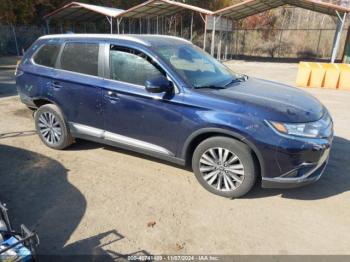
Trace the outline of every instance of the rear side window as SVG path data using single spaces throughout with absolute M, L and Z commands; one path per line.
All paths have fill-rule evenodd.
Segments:
M 60 50 L 60 45 L 58 44 L 45 44 L 45 45 L 41 47 L 37 53 L 35 54 L 33 59 L 36 64 L 54 68 L 57 58 L 58 54 Z
M 96 76 L 98 76 L 98 64 L 99 44 L 91 43 L 67 43 L 64 48 L 62 53 L 61 60 L 61 69 L 62 69 L 74 72 Z
M 112 45 L 110 51 L 110 74 L 111 79 L 133 84 L 137 85 L 144 86 L 146 80 L 166 74 L 151 60 L 151 59 L 141 52 L 131 49 L 115 46 Z

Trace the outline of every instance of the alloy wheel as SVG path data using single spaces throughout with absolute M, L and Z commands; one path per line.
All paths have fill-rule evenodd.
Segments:
M 222 191 L 232 191 L 237 189 L 242 183 L 244 179 L 244 167 L 241 161 L 238 156 L 229 150 L 221 147 L 211 148 L 204 152 L 201 157 L 199 162 L 199 169 L 204 179 L 209 185 L 217 190 Z
M 59 122 L 56 118 L 55 115 L 49 112 L 45 112 L 40 115 L 38 119 L 39 123 L 38 124 L 40 132 L 45 141 L 50 144 L 55 145 L 59 143 L 62 137 L 62 129 Z

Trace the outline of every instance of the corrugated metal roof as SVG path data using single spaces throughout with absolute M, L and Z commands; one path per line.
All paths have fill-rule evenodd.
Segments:
M 101 18 L 101 15 L 112 17 L 123 17 L 140 18 L 162 16 L 169 16 L 184 10 L 188 10 L 206 15 L 221 15 L 232 19 L 237 20 L 285 5 L 290 5 L 329 15 L 336 16 L 336 12 L 342 13 L 350 13 L 350 9 L 318 0 L 247 0 L 241 3 L 224 8 L 215 12 L 209 10 L 186 4 L 169 0 L 151 0 L 131 8 L 125 11 L 121 9 L 100 6 L 76 2 L 73 2 L 64 6 L 45 16 L 44 19 L 68 19 L 76 21 L 94 21 Z
M 237 20 L 244 18 L 272 9 L 285 5 L 290 5 L 333 16 L 336 16 L 338 12 L 342 14 L 350 12 L 350 9 L 336 5 L 320 1 L 312 0 L 246 0 L 244 2 L 224 8 L 215 12 L 214 11 L 214 15 L 220 15 L 231 18 Z
M 101 18 L 101 16 L 115 17 L 120 14 L 124 12 L 124 10 L 115 8 L 100 6 L 82 3 L 76 2 L 72 2 L 58 9 L 51 13 L 44 16 L 44 19 L 68 19 L 76 21 L 93 21 L 97 19 Z
M 183 10 L 189 10 L 200 13 L 209 15 L 213 15 L 213 12 L 205 9 L 194 6 L 173 1 L 167 0 L 151 0 L 131 8 L 120 14 L 117 16 L 124 17 L 142 18 L 144 17 L 167 16 L 172 15 Z

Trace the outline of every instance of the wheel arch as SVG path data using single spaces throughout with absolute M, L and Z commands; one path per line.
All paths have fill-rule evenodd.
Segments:
M 56 102 L 48 98 L 44 97 L 36 97 L 32 99 L 33 104 L 36 106 L 36 109 L 44 105 L 51 104 L 57 106 L 60 111 L 62 114 L 66 122 L 67 120 L 67 116 L 63 111 L 60 105 Z
M 55 102 L 47 98 L 41 97 L 37 97 L 32 99 L 33 104 L 38 108 L 44 105 L 49 104 L 56 104 L 54 105 L 58 106 Z
M 220 128 L 205 128 L 198 130 L 193 133 L 189 136 L 185 142 L 181 155 L 185 162 L 186 166 L 191 166 L 192 158 L 193 153 L 196 147 L 203 141 L 211 137 L 218 136 L 222 136 L 229 137 L 233 139 L 237 140 L 247 145 L 252 151 L 260 172 L 260 176 L 264 176 L 265 167 L 263 158 L 260 152 L 256 146 L 250 141 L 240 134 L 236 132 Z

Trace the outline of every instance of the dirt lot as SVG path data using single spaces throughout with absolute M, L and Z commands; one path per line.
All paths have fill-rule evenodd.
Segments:
M 67 151 L 54 151 L 44 146 L 35 133 L 31 114 L 14 95 L 11 71 L 0 70 L 0 200 L 8 203 L 15 226 L 24 223 L 37 231 L 41 239 L 40 254 L 109 254 L 111 258 L 133 253 L 146 254 L 350 254 L 350 169 L 349 165 L 350 147 L 349 110 L 350 92 L 315 89 L 308 90 L 322 101 L 330 110 L 334 118 L 336 135 L 329 165 L 322 179 L 314 184 L 303 188 L 288 190 L 264 190 L 257 187 L 245 198 L 233 200 L 221 198 L 207 192 L 198 184 L 192 173 L 179 167 L 129 152 L 85 141 L 79 141 Z M 292 84 L 296 74 L 296 64 L 248 63 L 238 61 L 228 63 L 235 71 Z M 148 222 L 155 222 L 154 226 L 147 227 Z

